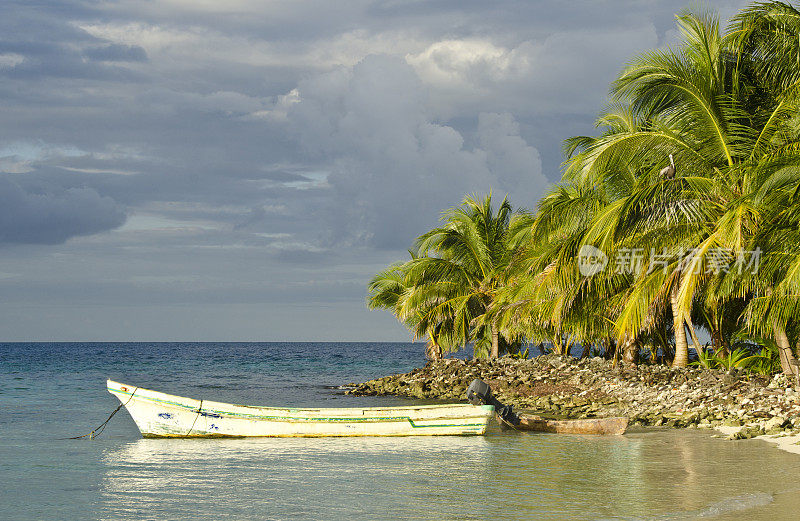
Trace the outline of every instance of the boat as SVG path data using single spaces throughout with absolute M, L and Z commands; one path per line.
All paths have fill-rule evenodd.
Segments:
M 494 415 L 494 406 L 463 404 L 354 408 L 284 408 L 240 405 L 181 397 L 107 380 L 108 391 L 119 399 L 135 422 L 144 438 L 286 437 L 373 436 L 457 435 L 483 435 Z
M 618 435 L 624 434 L 629 422 L 628 418 L 622 417 L 559 420 L 543 418 L 538 416 L 523 414 L 519 414 L 519 423 L 512 427 L 517 430 L 533 431 L 564 434 Z
M 481 379 L 474 379 L 467 389 L 467 399 L 474 405 L 485 404 L 493 407 L 499 424 L 503 427 L 507 427 L 515 430 L 544 432 L 566 434 L 621 435 L 626 431 L 629 419 L 621 417 L 564 420 L 548 419 L 533 415 L 516 413 L 511 406 L 505 405 L 494 396 L 489 385 Z

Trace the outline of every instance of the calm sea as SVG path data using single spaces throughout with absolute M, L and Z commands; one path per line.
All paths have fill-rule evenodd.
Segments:
M 783 453 L 760 441 L 731 442 L 712 438 L 706 430 L 645 430 L 618 437 L 588 437 L 492 431 L 485 437 L 189 440 L 142 440 L 128 414 L 121 410 L 98 440 L 66 440 L 62 438 L 89 433 L 119 404 L 105 389 L 106 378 L 175 394 L 240 403 L 326 407 L 386 405 L 411 403 L 395 397 L 346 397 L 337 386 L 390 373 L 405 371 L 423 363 L 421 344 L 339 343 L 0 343 L 0 520 L 97 520 L 478 519 L 623 519 L 627 520 L 740 519 L 797 519 L 800 511 L 800 456 Z

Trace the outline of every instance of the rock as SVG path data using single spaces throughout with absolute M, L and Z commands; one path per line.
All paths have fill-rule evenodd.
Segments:
M 420 397 L 424 397 L 424 386 L 422 382 L 418 381 L 413 383 L 412 383 L 409 390 L 409 394 L 413 396 Z
M 693 425 L 698 423 L 700 419 L 699 413 L 695 412 L 687 412 L 682 415 L 680 419 L 682 424 L 687 426 L 689 425 Z
M 768 433 L 771 431 L 782 431 L 785 426 L 789 423 L 784 417 L 776 416 L 766 421 L 763 428 Z
M 736 440 L 745 439 L 749 439 L 765 433 L 762 427 L 758 425 L 754 425 L 752 426 L 745 426 L 735 433 L 730 436 L 729 439 Z
M 622 415 L 629 417 L 632 424 L 690 427 L 697 425 L 706 428 L 723 424 L 740 428 L 760 418 L 771 421 L 764 424 L 764 430 L 774 433 L 791 424 L 800 431 L 800 398 L 780 375 L 769 379 L 741 373 L 731 374 L 716 370 L 674 369 L 660 365 L 642 365 L 635 369 L 614 368 L 610 361 L 599 358 L 579 360 L 550 355 L 521 360 L 506 357 L 491 361 L 446 359 L 429 363 L 406 374 L 393 375 L 354 385 L 346 393 L 358 395 L 375 395 L 392 394 L 417 398 L 432 398 L 463 402 L 466 388 L 475 377 L 488 381 L 499 400 L 518 408 L 525 407 L 573 418 L 613 416 Z

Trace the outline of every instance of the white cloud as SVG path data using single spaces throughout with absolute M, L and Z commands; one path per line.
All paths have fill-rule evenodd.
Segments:
M 76 22 L 75 26 L 96 38 L 117 44 L 139 47 L 145 50 L 151 62 L 158 67 L 166 66 L 180 70 L 198 69 L 209 63 L 215 63 L 227 67 L 234 64 L 256 67 L 281 67 L 327 69 L 341 65 L 352 66 L 368 54 L 377 53 L 399 53 L 416 52 L 424 48 L 429 42 L 418 38 L 412 31 L 397 30 L 374 33 L 359 29 L 297 42 L 293 45 L 266 37 L 252 36 L 226 32 L 209 25 L 185 25 L 177 22 L 153 23 L 138 21 L 129 23 L 109 22 Z
M 0 69 L 11 69 L 15 67 L 24 61 L 24 56 L 16 53 L 0 53 Z
M 540 155 L 537 149 L 529 145 L 520 135 L 519 125 L 510 113 L 480 113 L 478 120 L 477 134 L 479 146 L 485 151 L 487 167 L 498 177 L 498 189 L 505 189 L 509 194 L 513 203 L 533 207 L 534 196 L 539 194 L 546 183 L 542 174 L 542 167 Z
M 292 56 L 284 53 L 274 43 L 261 39 L 250 39 L 240 36 L 227 34 L 211 27 L 202 25 L 186 26 L 138 22 L 120 23 L 116 22 L 94 23 L 79 23 L 75 25 L 93 37 L 118 44 L 141 47 L 146 51 L 152 67 L 181 71 L 204 69 L 211 63 L 218 63 L 227 67 L 233 64 L 261 67 L 291 65 Z
M 445 88 L 456 85 L 472 84 L 475 76 L 479 72 L 499 79 L 506 79 L 515 68 L 517 74 L 523 73 L 526 65 L 524 61 L 514 63 L 520 58 L 519 53 L 513 53 L 488 41 L 482 40 L 446 40 L 434 43 L 420 53 L 406 55 L 406 60 L 413 66 L 423 81 Z
M 217 0 L 159 0 L 159 7 L 167 9 L 173 9 L 178 11 L 191 12 L 204 12 L 216 14 L 221 13 L 235 13 L 240 14 L 255 13 L 262 11 L 266 8 L 278 8 L 282 2 L 277 1 L 259 0 L 226 0 L 222 2 Z M 143 7 L 146 2 L 135 1 L 129 3 Z
M 262 119 L 282 122 L 287 120 L 288 112 L 293 105 L 300 102 L 300 96 L 299 92 L 296 88 L 284 95 L 279 95 L 271 108 L 255 111 L 242 117 L 243 119 L 250 120 L 255 120 Z
M 328 210 L 335 239 L 367 243 L 380 247 L 407 248 L 413 238 L 436 224 L 439 213 L 445 206 L 458 204 L 467 193 L 510 192 L 519 203 L 530 205 L 548 183 L 542 174 L 538 151 L 519 136 L 519 129 L 511 114 L 481 114 L 477 130 L 478 142 L 474 147 L 466 145 L 465 137 L 455 128 L 435 121 L 427 111 L 427 90 L 412 67 L 398 57 L 370 56 L 351 69 L 340 69 L 302 82 L 298 88 L 301 100 L 287 113 L 290 125 L 309 151 L 329 157 L 334 164 L 328 180 L 336 198 Z
M 150 0 L 116 0 L 103 2 L 99 7 L 110 13 L 122 14 L 135 13 L 141 15 L 157 15 L 171 17 L 202 16 L 216 17 L 225 16 L 240 17 L 244 16 L 253 17 L 269 16 L 279 20 L 291 19 L 304 11 L 311 10 L 315 7 L 319 10 L 325 10 L 327 6 L 314 2 L 295 0 L 289 2 L 281 0 L 160 0 L 154 3 Z M 326 9 L 334 9 L 337 5 L 331 5 Z
M 202 230 L 214 230 L 219 229 L 219 223 L 216 223 L 208 221 L 204 222 L 199 220 L 184 221 L 168 218 L 163 216 L 143 213 L 137 213 L 129 216 L 125 223 L 117 231 L 120 233 L 146 231 L 164 231 L 169 232 L 184 231 L 193 233 Z
M 187 109 L 205 112 L 216 112 L 228 115 L 243 115 L 260 112 L 267 104 L 265 99 L 255 97 L 232 91 L 218 91 L 207 94 L 166 89 L 148 91 L 139 98 L 149 106 L 159 106 L 163 110 L 171 111 L 183 109 Z
M 483 110 L 520 112 L 526 115 L 546 113 L 593 113 L 603 106 L 609 83 L 626 62 L 641 50 L 656 47 L 659 42 L 654 25 L 650 23 L 622 30 L 591 29 L 554 32 L 541 39 L 524 40 L 505 48 L 485 39 L 444 40 L 434 43 L 421 52 L 406 54 L 406 61 L 413 66 L 422 81 L 431 87 L 430 105 L 440 117 L 448 118 L 466 112 Z
M 37 162 L 51 160 L 57 158 L 71 158 L 83 156 L 88 153 L 70 145 L 57 145 L 43 142 L 21 141 L 7 144 L 0 149 L 0 172 L 13 173 L 26 173 L 33 170 L 33 165 Z

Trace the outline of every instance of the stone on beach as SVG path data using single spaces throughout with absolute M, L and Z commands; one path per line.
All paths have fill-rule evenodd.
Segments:
M 389 394 L 424 399 L 463 400 L 466 388 L 473 378 L 481 378 L 489 383 L 498 399 L 517 408 L 559 418 L 583 418 L 625 416 L 634 424 L 649 426 L 684 427 L 733 427 L 744 436 L 783 432 L 787 428 L 799 429 L 800 396 L 780 373 L 773 378 L 698 368 L 673 368 L 657 365 L 641 365 L 633 367 L 615 367 L 612 362 L 600 358 L 574 359 L 551 354 L 526 360 L 504 357 L 492 360 L 472 360 L 446 359 L 431 362 L 406 374 L 391 375 L 356 385 L 348 393 L 364 395 L 378 395 Z

